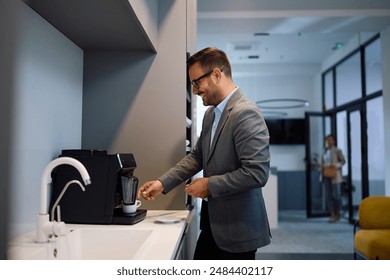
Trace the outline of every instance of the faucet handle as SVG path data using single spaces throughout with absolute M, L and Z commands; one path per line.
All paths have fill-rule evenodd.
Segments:
M 53 232 L 51 233 L 55 236 L 61 236 L 66 235 L 66 227 L 64 222 L 54 222 L 52 230 Z

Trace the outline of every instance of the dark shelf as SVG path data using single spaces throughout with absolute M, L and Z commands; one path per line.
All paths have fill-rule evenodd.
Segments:
M 83 50 L 110 50 L 133 51 L 148 51 L 156 53 L 155 49 L 129 3 L 128 0 L 45 0 L 22 0 L 36 12 Z

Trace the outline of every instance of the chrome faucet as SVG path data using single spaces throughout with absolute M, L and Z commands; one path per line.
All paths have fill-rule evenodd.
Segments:
M 67 157 L 60 157 L 50 162 L 46 167 L 43 173 L 41 178 L 40 201 L 40 211 L 37 219 L 36 232 L 36 242 L 41 243 L 48 242 L 49 236 L 54 235 L 61 235 L 65 234 L 65 223 L 60 221 L 49 221 L 48 207 L 47 203 L 48 189 L 50 183 L 52 182 L 51 175 L 52 170 L 56 167 L 63 164 L 67 164 L 72 166 L 76 168 L 82 177 L 86 186 L 91 183 L 90 177 L 86 169 L 83 164 L 77 160 L 73 158 Z

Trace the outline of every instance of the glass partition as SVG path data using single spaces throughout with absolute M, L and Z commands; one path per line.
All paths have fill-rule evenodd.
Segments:
M 363 198 L 369 195 L 385 195 L 384 120 L 384 113 L 382 93 L 383 85 L 381 46 L 380 35 L 377 35 L 325 72 L 322 79 L 323 99 L 323 113 L 331 118 L 323 118 L 321 125 L 325 135 L 332 132 L 337 136 L 337 146 L 343 150 L 346 158 L 346 163 L 342 168 L 345 183 L 344 188 L 347 192 L 343 198 L 343 207 L 348 206 L 348 217 L 351 222 L 356 222 L 358 207 Z M 314 203 L 316 197 L 313 189 L 312 191 L 313 207 L 318 205 Z
M 314 113 L 306 112 L 307 135 L 306 152 L 306 170 L 307 204 L 307 216 L 312 217 L 325 216 L 330 214 L 327 208 L 325 188 L 322 181 L 321 168 L 321 158 L 324 151 L 325 127 L 325 123 L 330 123 L 330 117 L 319 113 Z
M 335 108 L 334 107 L 334 99 L 333 80 L 333 71 L 330 71 L 326 73 L 324 77 L 324 99 L 325 104 L 324 105 L 324 111 Z
M 350 194 L 351 188 L 349 187 L 348 176 L 349 161 L 348 160 L 348 130 L 347 115 L 346 111 L 341 111 L 336 114 L 337 138 L 336 145 L 342 152 L 346 161 L 342 168 L 343 183 L 341 185 L 341 213 L 342 217 L 346 218 L 349 220 L 351 219 L 350 198 Z
M 350 154 L 350 164 L 351 190 L 353 215 L 352 219 L 356 221 L 358 218 L 358 208 L 361 201 L 363 197 L 362 172 L 362 158 L 361 133 L 361 119 L 359 110 L 349 111 L 349 132 Z
M 336 117 L 337 125 L 337 147 L 341 149 L 346 159 L 346 163 L 343 165 L 342 170 L 342 175 L 345 176 L 348 174 L 348 167 L 349 163 L 347 159 L 348 143 L 348 135 L 347 116 L 346 111 L 342 111 L 337 113 Z
M 369 195 L 385 195 L 385 175 L 384 138 L 384 130 L 383 107 L 383 96 L 367 101 L 367 138 L 368 160 Z
M 380 40 L 378 39 L 369 44 L 365 49 L 365 67 L 366 89 L 366 94 L 369 95 L 378 91 L 382 90 L 382 74 L 381 51 L 381 47 Z
M 350 57 L 338 66 L 336 68 L 336 102 L 337 106 L 343 105 L 349 102 L 362 98 L 362 93 L 361 70 L 361 64 L 360 53 L 356 53 Z

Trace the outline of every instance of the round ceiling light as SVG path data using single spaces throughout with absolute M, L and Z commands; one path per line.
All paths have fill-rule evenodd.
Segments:
M 309 106 L 309 104 L 308 100 L 301 99 L 297 99 L 282 98 L 278 99 L 269 99 L 258 101 L 256 103 L 260 109 L 291 109 L 305 107 Z

